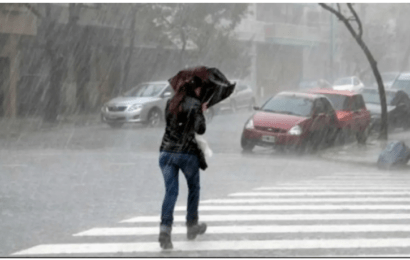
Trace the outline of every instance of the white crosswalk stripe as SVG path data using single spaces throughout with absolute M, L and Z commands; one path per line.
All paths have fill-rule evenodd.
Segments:
M 220 252 L 222 257 L 231 254 L 226 252 L 265 250 L 270 252 L 266 256 L 288 249 L 286 256 L 318 256 L 327 257 L 332 256 L 355 257 L 410 257 L 410 177 L 403 175 L 385 174 L 380 172 L 358 173 L 346 173 L 342 172 L 309 180 L 290 183 L 278 183 L 270 186 L 258 187 L 249 192 L 237 192 L 229 195 L 225 198 L 202 200 L 199 207 L 201 221 L 209 222 L 208 229 L 205 235 L 195 241 L 186 241 L 185 213 L 187 206 L 175 206 L 173 236 L 174 252 Z M 125 253 L 147 256 L 162 253 L 157 240 L 160 218 L 158 214 L 154 216 L 139 216 L 123 220 L 115 227 L 98 227 L 73 234 L 73 238 L 78 239 L 79 243 L 55 244 L 44 244 L 16 252 L 11 256 L 74 256 L 113 255 Z M 127 237 L 144 239 L 140 242 L 107 242 L 107 239 L 126 239 Z M 302 250 L 315 250 L 309 253 Z M 96 242 L 90 243 L 90 239 Z

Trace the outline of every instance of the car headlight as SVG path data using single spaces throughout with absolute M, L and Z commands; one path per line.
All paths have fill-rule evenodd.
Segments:
M 293 127 L 288 131 L 288 134 L 293 135 L 294 135 L 298 136 L 302 134 L 302 128 L 298 125 L 297 125 Z
M 128 111 L 134 111 L 141 110 L 143 106 L 142 104 L 135 104 L 133 105 L 128 108 Z
M 245 129 L 254 129 L 253 119 L 250 119 L 245 126 Z

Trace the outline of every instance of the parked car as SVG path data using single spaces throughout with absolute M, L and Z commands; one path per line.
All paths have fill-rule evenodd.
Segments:
M 246 121 L 241 138 L 241 146 L 246 151 L 251 151 L 255 146 L 274 147 L 288 147 L 303 151 L 307 148 L 317 149 L 322 142 L 324 142 L 330 145 L 335 141 L 338 124 L 336 114 L 329 100 L 324 95 L 293 92 L 281 92 L 267 101 L 261 108 L 255 107 L 256 112 Z
M 217 113 L 228 110 L 235 112 L 239 109 L 244 108 L 248 108 L 246 109 L 252 110 L 254 105 L 256 105 L 256 100 L 254 94 L 250 85 L 243 81 L 239 80 L 232 80 L 232 82 L 236 82 L 236 86 L 234 92 L 227 98 L 214 106 Z
M 156 127 L 165 119 L 164 114 L 167 100 L 171 98 L 173 94 L 173 91 L 168 81 L 143 82 L 122 95 L 111 100 L 102 106 L 101 111 L 101 120 L 114 128 L 119 128 L 125 123 L 141 123 L 152 127 Z M 211 106 L 204 114 L 209 123 L 212 119 L 214 114 L 214 110 Z
M 358 77 L 352 76 L 351 77 L 347 77 L 336 79 L 333 85 L 333 89 L 338 90 L 358 91 L 364 87 L 364 85 L 360 80 Z
M 381 73 L 381 75 L 384 87 L 387 89 L 392 88 L 393 85 L 396 79 L 399 75 L 401 73 L 397 72 L 383 72 L 385 73 Z M 374 88 L 377 88 L 378 86 L 376 81 L 375 81 L 370 85 Z
M 410 72 L 404 72 L 406 73 L 402 73 L 397 77 L 392 86 L 393 89 L 397 89 L 402 90 L 407 93 L 407 94 L 410 98 Z
M 388 125 L 390 129 L 401 127 L 403 127 L 406 129 L 410 128 L 410 99 L 408 95 L 402 90 L 394 89 L 385 89 L 388 117 Z M 366 103 L 366 106 L 369 110 L 371 114 L 372 129 L 379 129 L 381 121 L 381 108 L 379 92 L 377 88 L 364 88 L 361 92 Z
M 361 94 L 355 92 L 343 90 L 323 89 L 314 89 L 309 91 L 311 93 L 321 94 L 327 97 L 330 101 L 335 109 L 340 128 L 338 133 L 340 138 L 343 142 L 352 135 L 354 135 L 359 143 L 365 143 L 368 135 L 368 128 L 370 124 L 371 118 L 369 110 L 366 107 L 365 103 Z
M 323 79 L 318 79 L 320 80 L 302 80 L 299 84 L 298 90 L 303 91 L 316 88 L 331 88 L 332 86 L 329 82 Z

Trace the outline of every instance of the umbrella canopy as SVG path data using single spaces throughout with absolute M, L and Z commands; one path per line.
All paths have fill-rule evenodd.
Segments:
M 185 93 L 184 88 L 190 88 L 194 89 L 200 86 L 201 88 L 200 93 L 200 99 L 202 104 L 207 103 L 207 107 L 210 107 L 220 102 L 230 96 L 233 92 L 235 87 L 235 83 L 232 84 L 222 73 L 221 71 L 216 68 L 208 68 L 204 66 L 200 66 L 179 71 L 176 75 L 169 80 L 171 86 L 176 93 L 176 99 L 180 100 Z

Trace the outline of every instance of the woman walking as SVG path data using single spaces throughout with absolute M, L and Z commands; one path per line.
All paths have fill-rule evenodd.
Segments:
M 171 241 L 171 235 L 173 220 L 173 213 L 179 190 L 178 175 L 180 168 L 186 179 L 188 187 L 188 197 L 186 221 L 187 231 L 187 238 L 191 240 L 195 239 L 197 235 L 205 233 L 207 227 L 205 223 L 198 223 L 198 209 L 200 186 L 200 177 L 199 173 L 200 165 L 200 161 L 198 155 L 198 146 L 195 140 L 195 133 L 201 135 L 205 133 L 206 125 L 201 102 L 202 78 L 206 77 L 206 70 L 195 71 L 201 77 L 195 76 L 187 83 L 182 76 L 170 83 L 177 84 L 175 96 L 167 103 L 166 112 L 166 127 L 160 149 L 160 153 L 159 164 L 164 178 L 166 191 L 162 206 L 160 230 L 159 240 L 161 248 L 166 249 L 174 248 Z

